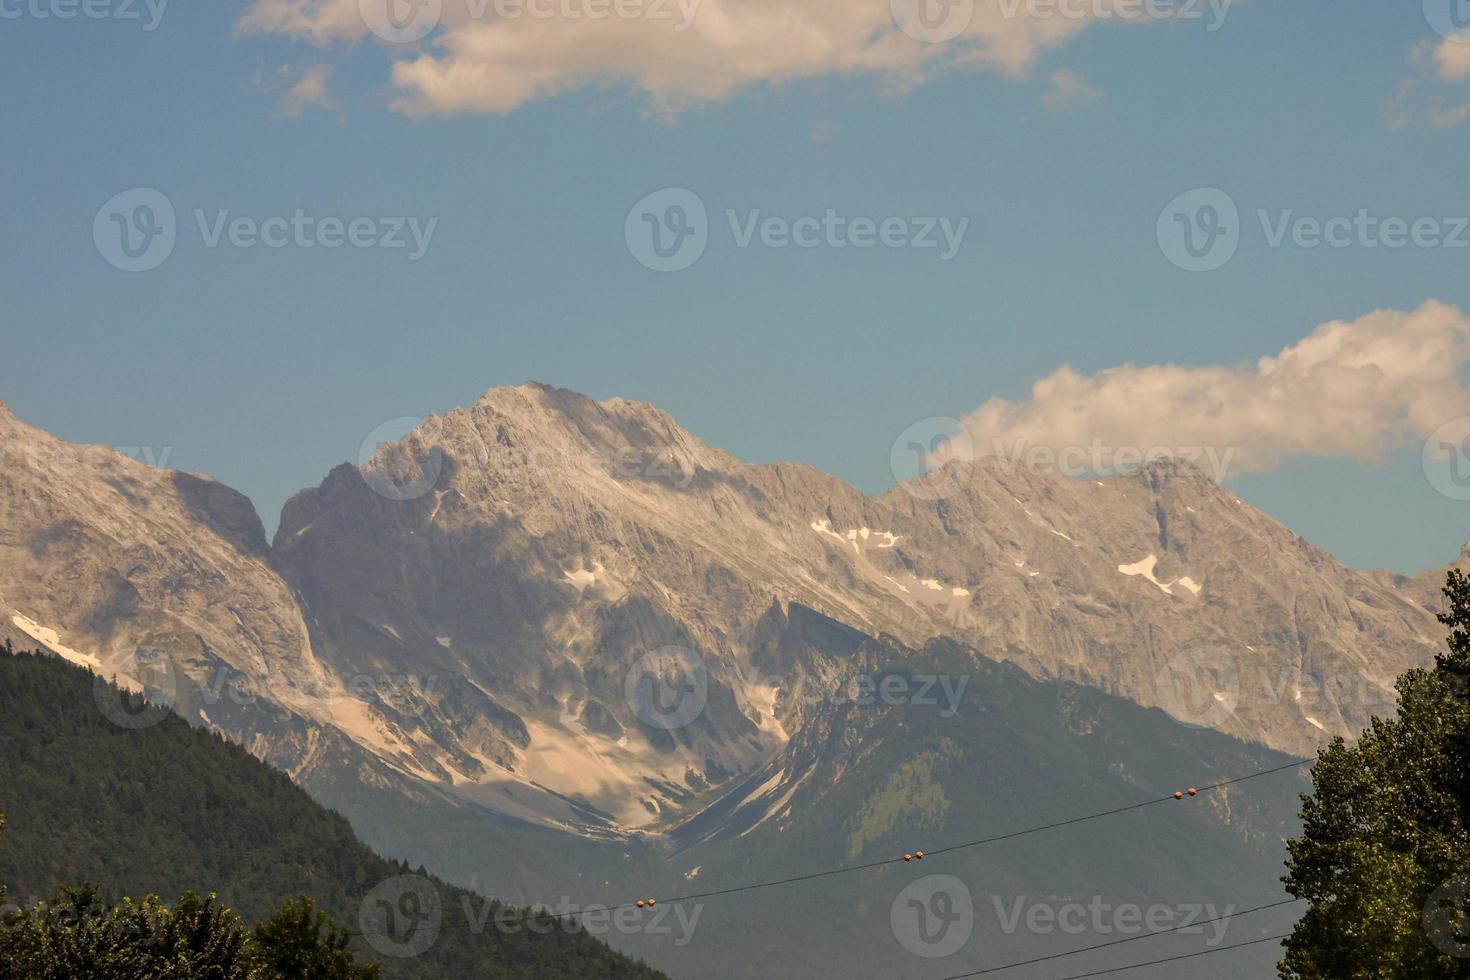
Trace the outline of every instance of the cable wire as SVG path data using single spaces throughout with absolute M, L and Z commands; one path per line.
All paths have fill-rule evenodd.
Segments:
M 1304 899 L 1290 899 L 1192 922 L 1169 929 L 1155 931 L 1072 950 L 948 977 L 942 980 L 966 980 L 1007 970 L 1014 969 L 1117 946 L 1154 937 L 1176 933 L 1186 928 L 1192 928 L 1268 910 L 1296 904 Z
M 926 858 L 1014 839 L 1176 801 L 1176 796 L 1172 795 L 1048 824 L 940 848 L 936 850 L 924 852 Z M 908 863 L 901 856 L 862 864 L 845 866 L 813 873 L 672 898 L 666 901 L 673 903 L 701 900 L 872 869 L 894 864 Z M 1228 786 L 1298 768 L 1316 762 L 1315 758 L 1297 760 L 1277 767 L 1238 777 L 1231 778 L 1199 788 L 1200 793 L 1217 790 Z M 635 907 L 627 904 L 618 908 Z
M 1271 942 L 1279 942 L 1288 939 L 1290 935 L 1285 934 L 1243 942 L 1222 947 L 1217 947 L 1152 961 L 1082 974 L 1074 974 L 1061 980 L 1082 980 L 1140 969 L 1151 966 L 1160 965 L 1217 953 L 1239 949 Z
M 638 908 L 653 908 L 660 904 L 670 905 L 723 897 L 907 863 L 906 857 L 895 857 L 853 865 L 847 865 L 804 874 L 658 900 L 654 903 L 634 901 L 614 906 L 599 906 L 573 912 L 552 913 L 547 906 L 528 906 L 527 911 L 533 912 L 539 908 L 541 917 L 557 920 L 575 919 L 588 914 L 604 914 Z M 941 855 L 1015 839 L 1177 801 L 1178 797 L 1171 795 L 1029 828 L 953 845 L 922 853 L 920 860 Z M 1211 792 L 1229 786 L 1299 768 L 1316 762 L 1316 758 L 1303 758 L 1272 768 L 1223 780 L 1198 788 L 1197 793 Z M 390 933 L 356 931 L 353 936 L 390 935 Z

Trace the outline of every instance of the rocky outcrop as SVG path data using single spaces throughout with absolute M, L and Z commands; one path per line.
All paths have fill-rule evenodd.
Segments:
M 7 625 L 126 680 L 172 682 L 182 708 L 307 780 L 323 767 L 351 766 L 531 821 L 597 834 L 666 828 L 688 817 L 709 790 L 763 769 L 812 713 L 799 693 L 851 683 L 851 658 L 872 637 L 915 649 L 940 636 L 1040 677 L 1068 678 L 1167 711 L 1179 720 L 1302 753 L 1332 734 L 1351 735 L 1391 704 L 1393 678 L 1438 649 L 1437 572 L 1414 578 L 1349 570 L 1183 462 L 1158 462 L 1133 475 L 1081 480 L 1041 474 L 1000 460 L 960 461 L 875 499 L 802 464 L 746 465 L 694 438 L 652 406 L 530 385 L 491 391 L 471 407 L 431 418 L 360 466 L 341 466 L 288 504 L 269 548 L 248 500 L 207 478 L 153 470 L 104 448 L 67 445 L 0 412 L 0 612 Z

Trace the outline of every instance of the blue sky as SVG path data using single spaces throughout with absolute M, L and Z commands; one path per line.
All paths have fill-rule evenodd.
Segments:
M 1430 431 L 1470 412 L 1464 397 L 1462 320 L 1452 310 L 1423 329 L 1386 321 L 1366 356 L 1404 361 L 1442 342 L 1428 381 L 1355 388 L 1320 370 L 1305 384 L 1260 381 L 1255 362 L 1298 344 L 1321 324 L 1389 310 L 1406 320 L 1429 299 L 1470 311 L 1470 247 L 1272 244 L 1256 213 L 1435 220 L 1444 240 L 1470 210 L 1467 70 L 1416 2 L 1242 0 L 1213 32 L 1203 22 L 1075 24 L 1031 48 L 1005 31 L 927 47 L 900 34 L 876 46 L 812 14 L 831 46 L 756 39 L 726 66 L 692 48 L 700 32 L 776 0 L 706 0 L 687 35 L 561 41 L 534 24 L 507 41 L 510 77 L 476 60 L 477 28 L 448 19 L 417 45 L 387 45 L 360 30 L 332 33 L 332 0 L 168 5 L 152 32 L 137 20 L 37 17 L 59 0 L 0 0 L 4 211 L 0 242 L 0 394 L 21 418 L 75 441 L 143 447 L 172 466 L 209 473 L 252 496 L 269 527 L 285 498 L 349 458 L 383 421 L 466 405 L 489 387 L 534 379 L 600 396 L 622 395 L 657 403 L 698 436 L 751 462 L 800 459 L 877 493 L 893 482 L 889 450 L 905 428 L 932 416 L 966 418 L 993 397 L 1007 401 L 985 424 L 1024 427 L 1044 442 L 1052 406 L 1027 392 L 1065 364 L 1086 379 L 1118 365 L 1178 365 L 1179 375 L 1103 376 L 1096 397 L 1183 398 L 1183 406 L 1095 424 L 1112 444 L 1192 442 L 1209 420 L 1175 423 L 1196 380 L 1224 400 L 1223 444 L 1241 443 L 1247 472 L 1228 481 L 1244 497 L 1350 564 L 1413 571 L 1452 560 L 1470 530 L 1470 504 L 1437 490 L 1420 457 Z M 899 218 L 911 236 L 930 218 L 970 222 L 953 258 L 923 247 L 742 247 L 729 222 L 822 216 L 830 209 L 845 220 Z M 434 227 L 424 249 L 384 248 L 208 245 L 208 229 L 221 219 L 291 217 L 299 208 L 311 220 L 368 218 L 376 242 L 402 218 Z M 707 210 L 708 247 L 687 270 L 653 272 L 630 249 L 624 226 L 636 202 L 664 188 L 688 188 Z M 160 190 L 177 214 L 175 248 L 156 269 L 128 273 L 111 265 L 93 237 L 100 208 L 135 187 Z M 1222 268 L 1190 273 L 1174 265 L 1157 229 L 1169 201 L 1196 188 L 1220 188 L 1240 210 L 1238 247 Z

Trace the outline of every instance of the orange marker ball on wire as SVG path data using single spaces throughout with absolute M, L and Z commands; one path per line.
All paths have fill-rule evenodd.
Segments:
M 922 861 L 925 856 L 924 852 L 919 851 L 915 853 L 915 859 Z
M 903 856 L 903 860 L 907 863 L 913 861 L 913 856 L 911 853 L 907 853 Z
M 647 901 L 647 906 L 651 908 L 657 905 L 656 899 L 650 898 Z
M 1175 791 L 1173 794 L 1173 798 L 1176 800 L 1182 800 L 1184 796 L 1183 792 Z
M 1192 787 L 1187 790 L 1189 797 L 1193 797 L 1197 795 L 1198 791 L 1197 789 Z

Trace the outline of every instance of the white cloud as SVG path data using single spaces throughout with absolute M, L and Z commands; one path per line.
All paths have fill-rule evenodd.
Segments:
M 1470 120 L 1470 103 L 1459 90 L 1452 89 L 1452 83 L 1470 79 L 1470 41 L 1447 39 L 1437 45 L 1421 44 L 1414 48 L 1409 59 L 1409 72 L 1400 82 L 1396 94 L 1384 104 L 1381 115 L 1386 126 L 1396 129 L 1420 126 L 1440 131 L 1455 128 Z
M 1047 108 L 1058 110 L 1081 106 L 1097 102 L 1103 97 L 1103 93 L 1078 74 L 1068 69 L 1059 69 L 1052 74 L 1048 91 L 1042 97 L 1042 102 Z
M 1470 361 L 1470 318 L 1454 307 L 1431 301 L 1413 312 L 1379 311 L 1352 322 L 1329 322 L 1295 345 L 1251 365 L 1220 367 L 1126 365 L 1086 377 L 1065 366 L 1035 384 L 1028 396 L 1016 402 L 994 397 L 965 419 L 978 455 L 1019 455 L 1036 446 L 1057 452 L 1098 446 L 1129 451 L 1212 449 L 1214 457 L 1231 459 L 1231 473 L 1267 471 L 1296 456 L 1345 457 L 1373 463 L 1414 438 L 1423 438 L 1447 421 L 1470 414 L 1470 396 L 1460 379 Z
M 942 44 L 919 41 L 898 28 L 893 9 L 919 0 L 444 0 L 436 31 L 420 47 L 400 47 L 392 68 L 396 110 L 417 115 L 508 112 L 524 104 L 586 86 L 618 84 L 641 94 L 656 111 L 671 113 L 691 104 L 722 100 L 748 87 L 837 74 L 869 74 L 900 90 L 947 71 L 983 69 L 1023 77 L 1042 54 L 1061 45 L 1107 10 L 1105 5 L 1079 4 L 1075 15 L 1059 16 L 1056 6 L 1012 0 L 976 0 L 967 19 L 972 0 L 952 0 L 948 8 L 932 0 L 934 10 L 960 15 L 958 37 Z M 369 39 L 358 0 L 254 0 L 236 24 L 240 34 L 283 34 L 320 45 Z
M 1446 81 L 1457 82 L 1470 78 L 1470 34 L 1463 38 L 1446 39 L 1435 49 L 1433 57 L 1439 77 Z
M 280 34 L 307 40 L 317 44 L 326 44 L 335 40 L 355 41 L 365 37 L 367 30 L 357 0 L 258 0 L 246 10 L 237 23 L 237 32 L 244 34 Z
M 331 110 L 337 107 L 335 101 L 328 92 L 328 83 L 333 73 L 333 68 L 325 65 L 313 65 L 306 67 L 286 92 L 283 99 L 283 105 L 286 115 L 295 118 L 300 117 L 308 107 L 314 107 Z

